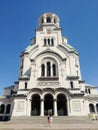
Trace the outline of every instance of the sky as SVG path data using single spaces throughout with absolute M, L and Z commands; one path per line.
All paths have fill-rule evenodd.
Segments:
M 43 13 L 50 12 L 57 14 L 60 19 L 60 25 L 62 29 L 62 35 L 66 37 L 68 39 L 68 43 L 74 47 L 79 53 L 80 66 L 81 66 L 82 79 L 88 84 L 98 86 L 98 0 L 0 0 L 0 95 L 3 95 L 4 89 L 4 88 L 15 84 L 13 82 L 18 80 L 19 69 L 20 59 L 20 53 L 31 43 L 30 39 L 35 36 L 35 30 L 38 26 L 38 19 Z

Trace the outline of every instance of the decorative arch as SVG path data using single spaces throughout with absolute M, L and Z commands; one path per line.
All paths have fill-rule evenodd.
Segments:
M 41 76 L 43 77 L 47 77 L 45 78 L 50 77 L 58 77 L 58 65 L 57 61 L 53 58 L 49 57 L 45 58 L 43 58 L 41 62 Z
M 53 88 L 44 88 L 43 91 L 43 95 L 50 94 L 51 94 L 53 97 L 55 92 Z
M 39 60 L 42 57 L 43 58 L 44 57 L 45 58 L 45 57 L 50 57 L 57 60 L 59 63 L 64 60 L 65 58 L 67 58 L 66 56 L 63 56 L 56 52 L 55 50 L 54 51 L 51 51 L 47 49 L 47 51 L 46 50 L 42 52 L 38 53 L 36 52 L 37 54 L 33 57 L 33 59 L 37 60 L 38 59 Z M 61 53 L 63 53 L 60 51 Z M 31 56 L 32 56 L 32 55 Z M 32 58 L 32 57 L 31 57 Z
M 32 98 L 32 95 L 37 94 L 41 96 L 42 94 L 42 90 L 39 88 L 32 88 L 32 90 L 31 88 L 27 94 L 27 98 L 30 99 Z
M 65 88 L 56 88 L 55 90 L 56 96 L 59 94 L 64 94 L 66 96 L 67 100 L 70 98 L 70 92 Z

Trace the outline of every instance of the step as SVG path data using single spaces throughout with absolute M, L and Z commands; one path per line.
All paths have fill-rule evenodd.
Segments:
M 61 116 L 57 117 L 53 117 L 53 122 L 50 124 L 48 124 L 47 120 L 47 116 L 43 117 L 39 116 L 41 117 L 35 116 L 31 117 L 27 117 L 23 116 L 25 117 L 15 117 L 11 118 L 11 120 L 7 122 L 0 122 L 0 130 L 2 129 L 7 130 L 14 130 L 12 129 L 17 130 L 51 130 L 49 129 L 54 130 L 98 130 L 98 121 L 96 120 L 91 120 L 87 117 L 76 117 L 72 116 L 68 117 Z
M 58 117 L 52 117 L 53 123 L 56 124 L 73 124 L 77 123 L 82 124 L 87 124 L 92 123 L 92 120 L 87 117 L 67 117 L 62 116 Z M 11 118 L 11 121 L 9 122 L 13 122 L 20 123 L 25 122 L 29 124 L 29 123 L 33 123 L 46 124 L 48 120 L 47 121 L 47 116 L 43 117 L 39 116 L 41 117 L 35 116 L 33 117 L 15 117 Z

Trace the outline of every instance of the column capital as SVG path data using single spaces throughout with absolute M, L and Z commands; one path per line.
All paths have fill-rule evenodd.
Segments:
M 57 98 L 54 98 L 54 101 L 57 101 Z
M 31 99 L 26 99 L 31 102 L 33 100 Z
M 40 101 L 44 101 L 43 97 L 42 99 L 41 97 Z

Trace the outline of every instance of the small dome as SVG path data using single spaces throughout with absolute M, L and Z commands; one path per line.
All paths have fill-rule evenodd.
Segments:
M 45 25 L 48 24 L 55 24 L 58 28 L 59 26 L 59 18 L 56 14 L 49 12 L 47 13 L 46 13 L 40 16 L 39 21 L 39 26 Z

